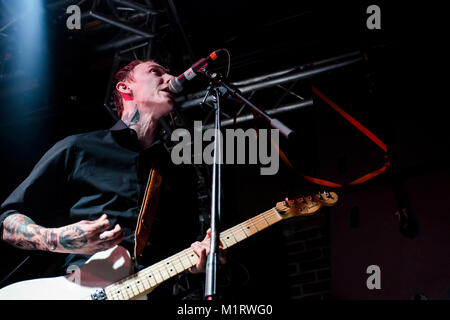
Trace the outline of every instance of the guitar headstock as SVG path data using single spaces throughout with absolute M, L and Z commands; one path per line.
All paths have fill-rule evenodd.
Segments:
M 331 206 L 335 205 L 338 200 L 338 195 L 334 192 L 328 192 L 320 192 L 315 194 L 294 199 L 286 199 L 281 202 L 277 202 L 276 209 L 282 218 L 285 219 L 297 216 L 306 216 L 311 215 L 317 212 L 321 207 L 326 206 Z

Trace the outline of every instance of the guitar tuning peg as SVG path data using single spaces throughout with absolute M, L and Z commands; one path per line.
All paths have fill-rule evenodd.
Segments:
M 284 200 L 283 205 L 286 205 L 284 206 L 290 207 L 289 202 L 288 203 L 289 199 L 287 196 Z
M 318 194 L 319 200 L 323 200 L 324 199 L 321 192 L 318 192 Z

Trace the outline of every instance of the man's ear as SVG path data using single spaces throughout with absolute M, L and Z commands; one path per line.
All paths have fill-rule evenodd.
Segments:
M 116 84 L 116 88 L 119 92 L 130 95 L 132 96 L 132 92 L 128 85 L 125 82 L 121 81 Z
M 121 81 L 116 84 L 116 89 L 120 92 L 122 97 L 125 101 L 129 101 L 133 100 L 133 94 L 130 87 L 124 82 Z

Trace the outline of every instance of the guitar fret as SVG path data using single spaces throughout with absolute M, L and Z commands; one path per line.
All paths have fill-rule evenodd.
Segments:
M 176 275 L 177 274 L 179 273 L 175 265 L 173 260 L 171 260 L 170 263 L 172 265 Z
M 157 280 L 153 272 L 149 270 L 149 276 L 148 274 L 147 279 L 151 279 L 149 281 L 153 280 L 156 283 L 152 284 L 152 286 L 158 284 Z
M 180 263 L 178 259 L 178 257 L 176 257 L 176 261 L 174 256 L 174 259 L 171 260 L 171 262 L 174 267 L 174 270 L 175 268 L 177 274 L 183 272 L 185 270 L 183 264 Z
M 114 298 L 114 293 L 113 293 L 111 288 L 109 287 L 111 286 L 104 288 L 105 294 L 106 292 L 107 299 L 112 300 L 117 300 L 115 299 Z
M 185 270 L 187 269 L 182 262 L 181 257 L 180 259 L 180 255 L 176 255 L 182 266 L 182 269 Z
M 249 236 L 243 227 L 242 224 L 239 224 L 239 226 L 242 230 L 243 232 L 246 236 L 247 238 Z
M 162 282 L 163 278 L 162 277 L 160 281 L 159 278 L 162 275 L 158 275 L 158 272 L 155 272 L 160 270 L 155 270 L 157 269 L 153 268 L 154 270 L 153 274 L 152 274 L 154 278 L 154 279 L 156 282 L 156 284 L 158 284 Z
M 268 211 L 266 215 L 265 214 L 266 219 L 271 225 L 282 220 L 282 218 L 277 211 L 276 211 L 274 207 L 272 210 Z
M 145 291 L 148 288 L 145 288 L 144 283 L 143 283 L 141 278 L 139 276 L 138 279 L 136 283 L 136 285 L 140 293 Z M 142 288 L 142 292 L 139 288 L 139 284 Z
M 114 300 L 127 300 L 149 291 L 151 288 L 196 264 L 199 258 L 190 247 L 166 259 L 135 274 L 135 275 L 122 280 L 114 285 L 109 286 L 104 290 L 108 298 Z M 254 234 L 283 219 L 274 207 L 272 209 L 256 216 L 220 233 L 220 241 L 225 249 L 249 237 Z
M 125 296 L 124 296 L 122 288 L 118 287 L 117 286 L 117 291 L 119 291 L 123 298 L 123 300 L 126 300 Z
M 191 266 L 194 265 L 191 260 L 190 261 L 189 255 L 186 251 L 185 254 L 185 255 Z
M 259 230 L 256 226 L 255 221 L 254 223 L 254 218 L 250 219 L 250 220 L 257 231 L 259 231 Z
M 137 296 L 137 293 L 135 293 L 135 289 L 134 291 L 132 287 L 130 287 L 131 293 L 131 299 L 132 299 Z
M 261 214 L 257 216 L 257 222 L 255 217 L 255 219 L 253 219 L 254 224 L 258 227 L 258 231 L 262 231 L 263 230 L 269 226 L 270 226 L 265 219 L 263 214 Z
M 131 296 L 128 289 L 124 289 L 126 294 L 128 298 L 128 299 L 132 299 L 134 297 L 132 296 Z
M 130 288 L 132 292 L 132 293 L 135 297 L 139 292 L 139 290 L 134 282 L 129 280 L 128 282 L 129 284 L 128 283 L 128 288 Z M 134 285 L 137 292 L 137 293 L 136 295 L 135 290 L 133 290 L 133 285 Z
M 131 279 L 130 280 L 135 287 L 138 293 L 145 291 L 145 289 L 142 284 L 140 279 L 139 274 L 135 274 L 137 275 Z
M 170 263 L 168 261 L 165 265 L 164 263 L 164 266 L 168 273 L 169 277 L 170 277 L 171 272 L 169 268 L 166 266 Z
M 246 221 L 242 223 L 243 227 L 244 225 L 246 229 L 250 235 L 250 236 L 257 232 L 258 231 L 254 231 L 253 229 L 255 229 L 254 226 L 252 230 L 252 226 L 252 225 L 249 224 L 249 221 Z
M 158 271 L 160 275 L 162 280 L 158 282 L 160 282 L 160 283 L 164 281 L 165 280 L 166 280 L 161 272 L 161 270 L 162 269 L 158 268 Z
M 148 284 L 150 289 L 152 286 L 151 282 L 150 284 L 149 276 L 147 275 L 143 276 L 143 279 L 144 277 L 146 281 Z
M 189 267 L 189 261 L 187 261 L 187 259 L 179 255 L 177 255 L 177 258 L 179 262 L 179 266 L 180 264 L 181 266 L 182 271 L 184 271 L 188 269 Z
M 140 293 L 141 293 L 140 289 L 138 285 L 137 280 L 134 279 L 134 276 L 133 279 L 130 279 L 130 287 L 132 288 L 133 292 L 136 295 Z M 133 286 L 136 289 L 134 290 L 133 290 Z M 134 292 L 138 291 L 137 292 L 137 293 Z
M 262 216 L 264 220 L 267 224 L 266 228 L 267 227 L 270 226 L 269 222 L 266 220 L 265 215 L 265 214 L 260 215 Z
M 239 242 L 247 238 L 246 234 L 242 232 L 239 228 L 233 228 L 229 230 L 233 235 L 236 240 L 236 242 Z
M 220 237 L 221 239 L 221 240 L 223 239 L 226 243 L 227 241 L 227 247 L 228 247 L 238 242 L 236 238 L 235 238 L 233 233 L 230 231 L 227 232 L 227 233 L 222 236 L 224 237 Z M 230 235 L 234 238 L 235 242 L 233 243 L 232 244 L 232 240 L 230 236 Z M 231 244 L 228 244 L 228 242 L 231 242 Z
M 220 236 L 220 241 L 222 242 L 224 249 L 228 248 L 230 245 L 228 244 L 228 240 L 230 239 L 227 239 L 225 234 L 223 232 Z
M 192 263 L 192 261 L 189 256 L 191 255 L 192 259 L 193 258 L 195 257 L 191 254 L 193 253 L 186 253 L 186 255 L 192 267 L 193 266 L 197 263 Z M 192 249 L 191 251 L 193 252 Z
M 230 229 L 230 232 L 234 239 L 235 240 L 237 241 L 235 242 L 239 242 L 239 241 L 236 237 L 236 236 L 233 231 L 234 230 Z
M 124 290 L 125 290 L 125 292 L 130 300 L 131 299 L 134 297 L 133 292 L 131 287 L 131 297 L 130 294 L 129 290 L 130 292 L 130 287 L 128 286 L 126 286 Z
M 276 221 L 274 223 L 279 221 L 283 218 L 281 216 L 276 209 L 277 208 L 272 208 L 269 212 L 273 213 L 272 214 L 271 217 L 275 218 Z

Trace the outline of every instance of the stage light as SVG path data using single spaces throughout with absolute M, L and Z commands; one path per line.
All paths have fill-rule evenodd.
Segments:
M 50 76 L 49 67 L 50 63 L 47 32 L 46 13 L 43 0 L 16 0 L 14 1 L 2 1 L 11 18 L 15 20 L 14 24 L 5 31 L 7 34 L 7 47 L 11 56 L 9 60 L 11 73 L 13 75 L 8 80 L 6 84 L 9 89 L 2 95 L 6 96 L 14 109 L 26 112 L 24 113 L 33 112 L 36 108 L 38 104 L 40 108 L 47 103 L 49 76 Z

